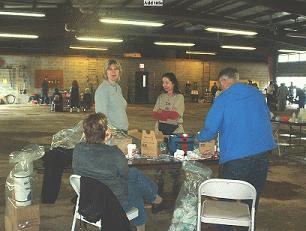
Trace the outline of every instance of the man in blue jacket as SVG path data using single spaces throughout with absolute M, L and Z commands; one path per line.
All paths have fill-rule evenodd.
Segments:
M 273 137 L 269 111 L 263 95 L 258 89 L 250 85 L 238 83 L 239 75 L 237 69 L 233 68 L 226 68 L 221 71 L 219 75 L 219 79 L 222 89 L 222 93 L 215 99 L 213 104 L 205 119 L 204 126 L 201 130 L 198 136 L 198 141 L 208 141 L 212 139 L 219 133 L 220 137 L 220 156 L 219 163 L 221 166 L 221 177 L 227 179 L 243 180 L 252 184 L 257 189 L 257 194 L 256 209 L 257 207 L 260 194 L 265 184 L 268 171 L 268 152 L 276 147 Z M 229 226 L 227 230 L 232 230 Z

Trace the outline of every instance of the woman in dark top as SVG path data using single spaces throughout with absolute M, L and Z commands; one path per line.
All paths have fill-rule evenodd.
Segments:
M 79 107 L 80 109 L 80 99 L 79 86 L 77 80 L 73 80 L 72 82 L 72 86 L 70 90 L 70 112 L 74 111 L 73 110 L 73 108 L 77 108 L 77 112 L 81 111 L 80 110 Z
M 144 206 L 144 197 L 148 202 L 157 204 L 161 203 L 161 197 L 157 194 L 158 186 L 137 169 L 133 167 L 129 168 L 127 160 L 121 150 L 116 146 L 111 146 L 106 144 L 111 137 L 111 131 L 107 126 L 107 120 L 104 114 L 100 113 L 96 113 L 88 116 L 83 122 L 84 131 L 86 142 L 84 143 L 78 143 L 75 147 L 73 154 L 73 161 L 72 165 L 74 173 L 83 176 L 89 177 L 97 180 L 108 186 L 116 196 L 124 209 L 126 211 L 133 207 L 138 208 L 139 216 L 131 221 L 137 226 L 137 231 L 145 231 L 146 214 Z

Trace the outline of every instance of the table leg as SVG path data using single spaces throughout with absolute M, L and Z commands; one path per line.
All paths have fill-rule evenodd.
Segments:
M 173 179 L 172 191 L 174 195 L 178 194 L 178 193 L 180 189 L 180 185 L 181 173 L 180 169 L 178 169 L 171 172 L 172 181 Z
M 164 177 L 163 179 L 164 171 L 162 170 L 157 170 L 157 178 L 156 176 L 157 180 L 158 190 L 158 194 L 161 195 L 164 193 Z
M 292 127 L 293 126 L 289 125 L 289 146 L 291 146 L 292 142 Z
M 302 140 L 302 127 L 300 124 L 299 129 L 300 127 L 299 132 L 300 139 L 299 142 L 300 146 L 302 143 L 301 144 Z

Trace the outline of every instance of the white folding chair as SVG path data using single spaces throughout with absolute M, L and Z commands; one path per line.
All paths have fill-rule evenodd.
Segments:
M 74 231 L 75 230 L 76 220 L 78 219 L 91 225 L 101 228 L 101 220 L 96 222 L 97 223 L 92 223 L 86 220 L 78 211 L 79 207 L 80 191 L 80 180 L 81 176 L 79 175 L 75 175 L 75 174 L 70 176 L 70 183 L 77 195 L 77 199 L 75 208 L 73 220 L 72 224 L 71 231 Z M 138 209 L 133 207 L 126 213 L 128 219 L 131 220 L 137 217 L 138 217 Z
M 280 123 L 272 123 L 273 135 L 274 138 L 277 145 L 277 148 L 273 150 L 273 153 L 277 152 L 278 156 L 282 156 L 280 148 L 280 143 L 279 139 L 280 133 Z
M 210 179 L 205 181 L 199 186 L 198 195 L 198 220 L 197 231 L 201 231 L 201 222 L 206 223 L 214 224 L 218 224 L 249 227 L 249 231 L 254 231 L 255 213 L 256 189 L 252 185 L 247 182 L 238 180 L 222 179 Z M 252 200 L 252 209 L 249 208 L 248 204 L 242 202 L 239 200 Z M 204 199 L 202 204 L 202 195 Z

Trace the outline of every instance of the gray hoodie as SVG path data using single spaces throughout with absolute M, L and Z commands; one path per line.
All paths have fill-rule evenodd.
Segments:
M 127 160 L 124 155 L 117 146 L 111 146 L 104 144 L 96 144 L 78 143 L 75 147 L 73 153 L 73 159 L 72 164 L 73 172 L 79 175 L 89 177 L 97 180 L 107 185 L 116 196 L 121 203 L 127 200 L 128 190 L 128 164 Z

